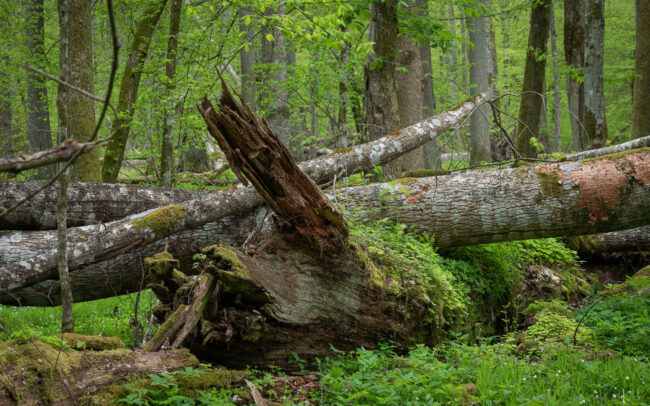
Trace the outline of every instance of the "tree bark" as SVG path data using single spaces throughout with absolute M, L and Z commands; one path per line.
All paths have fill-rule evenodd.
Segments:
M 291 142 L 290 121 L 290 112 L 288 107 L 287 72 L 287 40 L 277 27 L 277 23 L 272 18 L 261 32 L 262 44 L 260 52 L 260 61 L 265 67 L 265 76 L 258 79 L 262 82 L 259 89 L 260 99 L 260 107 L 268 113 L 264 116 L 272 130 L 279 136 L 285 146 L 289 147 Z M 264 14 L 271 17 L 275 15 L 284 16 L 286 6 L 282 3 L 277 5 L 277 11 L 269 7 Z
M 177 60 L 178 39 L 183 0 L 172 0 L 170 12 L 170 22 L 167 51 L 166 56 L 167 96 L 167 110 L 165 113 L 165 121 L 162 138 L 161 159 L 161 167 L 160 186 L 170 188 L 174 177 L 174 130 L 176 103 L 172 94 L 176 88 L 175 79 Z
M 120 115 L 116 120 L 115 124 L 116 132 L 109 142 L 104 157 L 101 172 L 102 182 L 115 183 L 119 174 L 131 126 L 143 67 L 146 59 L 154 30 L 168 0 L 156 0 L 148 4 L 136 28 L 131 46 L 130 53 L 123 73 L 118 100 L 117 110 Z
M 396 0 L 380 0 L 372 2 L 370 6 L 372 16 L 369 31 L 369 41 L 374 43 L 372 52 L 367 55 L 364 71 L 365 85 L 365 106 L 368 125 L 368 139 L 372 141 L 400 128 L 398 102 L 395 84 L 396 45 L 398 29 Z M 402 167 L 402 161 L 397 159 L 384 167 L 383 172 L 387 178 L 397 178 L 401 175 Z
M 461 173 L 440 177 L 416 179 L 407 178 L 394 184 L 378 184 L 337 190 L 328 196 L 349 210 L 365 210 L 368 219 L 392 218 L 411 226 L 417 231 L 434 235 L 438 246 L 445 247 L 524 239 L 592 234 L 638 227 L 650 224 L 650 213 L 645 209 L 650 195 L 650 162 L 648 150 L 634 150 L 627 153 L 576 162 L 565 162 L 518 168 Z M 8 233 L 0 239 L 3 267 L 6 271 L 0 289 L 7 291 L 7 275 L 15 275 L 14 284 L 38 289 L 13 290 L 14 296 L 27 302 L 46 299 L 37 295 L 51 289 L 56 300 L 56 285 L 44 281 L 41 285 L 28 281 L 29 271 L 24 265 L 37 255 L 47 252 L 48 231 L 35 235 L 24 233 Z M 141 281 L 142 273 L 138 259 L 157 251 L 138 244 L 127 252 L 114 255 L 114 266 L 108 261 L 99 261 L 94 265 L 77 266 L 72 274 L 73 282 L 76 274 L 90 274 L 84 268 L 92 270 L 103 283 L 94 283 L 93 290 L 111 294 L 109 288 L 102 287 L 110 280 L 116 286 L 125 279 Z M 246 232 L 234 232 L 232 228 L 209 235 L 207 225 L 195 231 L 195 235 L 207 235 L 202 241 L 233 241 L 235 233 L 240 236 L 235 245 L 240 246 Z M 47 281 L 53 277 L 52 273 L 41 272 L 40 280 Z M 17 301 L 8 294 L 0 298 L 4 303 Z M 82 235 L 75 229 L 70 232 L 73 242 Z M 106 239 L 93 241 L 95 246 L 110 242 Z M 226 225 L 239 220 L 223 218 Z M 97 230 L 92 225 L 87 231 Z M 112 239 L 121 239 L 120 234 Z M 246 224 L 255 223 L 249 219 Z M 180 237 L 171 238 L 176 242 Z
M 66 222 L 67 196 L 67 192 L 69 181 L 69 168 L 60 175 L 58 182 L 58 188 L 56 209 L 57 231 L 57 258 L 58 276 L 60 281 L 62 318 L 61 333 L 69 333 L 74 332 L 74 323 L 72 311 L 73 300 L 68 269 L 67 244 L 67 227 Z
M 633 114 L 631 134 L 632 138 L 638 138 L 645 137 L 650 135 L 650 115 L 647 111 L 648 105 L 650 98 L 650 0 L 637 0 L 636 48 L 634 89 Z
M 468 20 L 469 41 L 474 45 L 468 49 L 469 67 L 471 92 L 489 92 L 488 73 L 489 56 L 488 49 L 488 39 L 489 33 L 487 29 L 487 17 L 481 17 Z M 491 161 L 490 138 L 489 132 L 490 128 L 489 119 L 489 107 L 486 105 L 479 108 L 470 118 L 470 165 L 474 165 Z M 481 5 L 488 6 L 488 0 L 479 0 Z
M 576 251 L 582 257 L 588 257 L 604 253 L 627 252 L 646 252 L 650 251 L 650 225 L 637 228 L 600 234 L 572 237 L 565 239 L 567 246 Z
M 256 79 L 253 69 L 255 62 L 255 39 L 254 26 L 245 22 L 246 16 L 253 15 L 250 9 L 243 7 L 239 9 L 240 25 L 240 32 L 245 33 L 244 37 L 245 45 L 239 50 L 241 70 L 241 95 L 244 100 L 253 113 L 256 111 L 255 85 Z
M 433 82 L 433 76 L 431 56 L 431 44 L 426 40 L 420 40 L 419 45 L 420 57 L 423 75 L 422 80 L 423 93 L 422 110 L 422 117 L 428 117 L 435 114 L 436 104 L 435 92 Z M 439 143 L 436 141 L 431 141 L 423 146 L 424 154 L 424 167 L 431 169 L 441 169 L 442 163 L 440 157 L 441 152 Z M 416 5 L 419 16 L 426 17 L 428 12 L 428 0 L 417 0 Z
M 605 0 L 586 0 L 586 35 L 584 81 L 585 93 L 584 122 L 586 137 L 586 149 L 593 149 L 603 147 L 607 140 L 607 127 L 605 115 L 604 94 L 604 47 L 605 25 L 604 17 L 605 9 Z
M 551 49 L 553 72 L 553 82 L 554 96 L 553 111 L 554 125 L 553 148 L 551 152 L 562 152 L 561 135 L 561 103 L 560 96 L 559 75 L 556 28 L 555 20 L 554 1 L 552 0 L 550 6 L 550 22 L 551 44 Z
M 536 3 L 531 12 L 530 23 L 530 28 L 524 73 L 524 80 L 518 119 L 517 132 L 515 142 L 517 151 L 524 157 L 536 157 L 538 153 L 537 149 L 529 142 L 535 137 L 540 142 L 540 116 L 544 103 L 543 99 L 546 68 L 546 57 L 550 23 L 550 0 L 544 0 Z
M 422 120 L 423 100 L 423 80 L 424 78 L 419 47 L 410 36 L 403 34 L 398 37 L 396 42 L 397 48 L 397 67 L 399 68 L 395 74 L 397 86 L 397 97 L 399 112 L 399 121 L 402 127 L 408 126 L 416 123 Z M 424 148 L 420 147 L 406 154 L 402 158 L 402 171 L 425 168 L 424 155 Z M 416 11 L 414 7 L 408 7 L 406 12 L 412 12 Z
M 565 61 L 570 70 L 567 76 L 567 88 L 572 136 L 572 149 L 575 151 L 582 151 L 586 149 L 586 143 L 584 137 L 584 85 L 582 81 L 584 64 L 586 19 L 585 14 L 585 0 L 575 0 L 571 1 L 564 1 L 564 47 Z
M 59 0 L 58 4 L 60 33 L 59 54 L 59 76 L 62 81 L 82 89 L 89 93 L 94 94 L 91 10 L 91 3 L 85 0 Z M 59 120 L 58 132 L 59 136 L 59 143 L 72 140 L 85 141 L 89 140 L 94 131 L 95 123 L 95 116 L 93 100 L 80 93 L 60 84 L 58 89 L 57 104 Z M 101 179 L 99 164 L 99 152 L 95 149 L 79 157 L 75 163 L 71 179 L 81 181 L 97 181 Z
M 44 77 L 32 71 L 27 71 L 27 116 L 26 123 L 28 139 L 31 153 L 37 152 L 51 148 L 52 143 L 46 81 Z M 26 41 L 26 45 L 29 50 L 30 59 L 29 64 L 42 69 L 45 62 L 44 39 L 44 27 L 43 0 L 28 0 L 24 2 Z M 54 175 L 54 165 L 48 165 L 36 170 L 35 179 L 46 179 Z

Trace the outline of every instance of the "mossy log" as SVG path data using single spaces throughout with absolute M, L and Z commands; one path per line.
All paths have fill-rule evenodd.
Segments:
M 199 361 L 185 349 L 162 352 L 136 352 L 124 349 L 100 351 L 63 351 L 42 342 L 34 340 L 15 340 L 0 343 L 0 405 L 79 405 L 83 404 L 98 405 L 107 404 L 100 401 L 94 401 L 95 396 L 102 398 L 101 392 L 115 384 L 131 378 L 139 378 L 143 375 L 169 372 L 190 367 L 198 367 Z M 96 342 L 96 339 L 87 340 L 82 337 L 75 337 L 84 342 Z
M 588 235 L 566 238 L 565 242 L 568 246 L 576 251 L 583 257 L 590 257 L 602 254 L 626 252 L 650 252 L 650 226 L 645 226 L 633 229 L 600 234 Z

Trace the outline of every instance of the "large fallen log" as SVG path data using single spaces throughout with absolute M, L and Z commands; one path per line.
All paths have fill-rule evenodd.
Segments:
M 213 192 L 204 191 L 172 190 L 161 188 L 138 186 L 128 186 L 117 184 L 73 183 L 68 187 L 68 196 L 70 219 L 67 224 L 71 227 L 110 222 L 157 207 L 194 199 L 210 199 Z M 51 186 L 9 214 L 0 217 L 0 230 L 47 230 L 56 228 L 55 217 L 56 193 L 55 186 Z M 24 182 L 0 182 L 0 207 L 9 207 L 40 188 L 43 184 L 34 180 Z M 650 136 L 625 143 L 589 151 L 585 151 L 567 156 L 565 160 L 570 161 L 591 158 L 628 151 L 637 147 L 650 146 Z M 303 169 L 313 166 L 327 166 L 330 156 L 299 164 Z M 462 152 L 453 154 L 461 156 L 466 153 Z M 342 151 L 341 154 L 354 153 Z
M 650 196 L 650 150 L 635 150 L 628 153 L 577 162 L 566 162 L 528 167 L 474 171 L 430 178 L 408 178 L 389 183 L 339 189 L 329 194 L 329 198 L 354 213 L 358 207 L 367 219 L 388 217 L 412 225 L 414 229 L 434 235 L 439 246 L 444 247 L 521 239 L 592 234 L 633 228 L 650 224 L 650 211 L 647 206 Z M 143 273 L 140 260 L 164 248 L 165 242 L 149 247 L 143 244 L 91 265 L 75 264 L 71 266 L 75 300 L 85 300 L 138 289 Z M 6 293 L 0 297 L 0 302 L 14 302 L 47 304 L 49 294 L 54 304 L 58 302 L 55 268 L 39 282 L 30 282 L 22 276 L 17 265 L 26 258 L 31 258 L 54 248 L 55 234 L 51 232 L 9 232 L 0 235 L 0 267 L 16 274 L 23 290 L 12 290 L 15 300 L 8 295 L 7 285 L 0 285 Z M 169 245 L 186 246 L 189 238 L 195 238 L 198 247 L 222 241 L 239 247 L 259 222 L 250 214 L 223 218 L 221 223 L 212 223 L 182 234 L 173 234 L 169 239 Z M 93 235 L 99 226 L 81 227 L 89 237 L 85 242 L 93 242 Z M 93 288 L 74 289 L 75 282 L 84 286 L 87 278 Z M 258 219 L 264 216 L 260 210 Z
M 313 179 L 318 184 L 322 184 L 382 165 L 434 139 L 447 130 L 457 128 L 473 112 L 477 105 L 485 101 L 486 94 L 478 94 L 451 109 L 382 138 L 369 143 L 342 150 L 333 154 L 300 163 L 300 169 Z M 190 201 L 185 201 L 186 211 L 184 218 L 191 224 L 198 226 L 220 218 L 261 204 L 262 200 L 252 187 L 245 187 L 241 185 L 213 198 L 206 198 L 202 195 Z M 34 229 L 55 228 L 51 220 L 38 221 L 33 219 L 33 211 L 44 210 L 46 220 L 51 210 L 45 202 L 49 200 L 46 193 L 41 195 L 26 206 L 13 212 L 0 217 L 0 229 Z M 88 224 L 94 224 L 98 220 L 92 216 L 90 211 L 76 211 L 74 203 L 79 197 L 69 196 L 72 203 L 71 208 L 80 221 L 84 221 Z M 1 207 L 10 207 L 6 202 L 17 200 L 12 194 L 0 194 Z M 148 237 L 148 240 L 157 240 L 167 235 L 163 233 Z M 183 223 L 169 233 L 185 229 Z M 1 220 L 4 216 L 14 220 Z M 15 188 L 15 193 L 25 193 Z M 141 213 L 139 209 L 131 214 Z

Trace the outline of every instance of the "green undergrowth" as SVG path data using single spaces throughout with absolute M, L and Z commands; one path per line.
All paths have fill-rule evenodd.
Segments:
M 627 286 L 622 292 L 611 295 L 602 296 L 603 300 L 592 301 L 591 305 L 585 307 L 577 312 L 580 317 L 584 317 L 584 324 L 595 331 L 598 341 L 603 345 L 620 353 L 639 357 L 650 358 L 650 277 L 637 278 L 629 278 L 623 285 Z M 617 290 L 615 285 L 612 290 Z
M 551 348 L 533 363 L 514 354 L 510 344 L 466 346 L 452 341 L 436 348 L 417 346 L 405 355 L 399 356 L 387 345 L 373 352 L 362 349 L 346 354 L 334 361 L 327 361 L 323 369 L 321 404 L 370 405 L 432 405 L 436 404 L 485 405 L 550 405 L 611 404 L 646 405 L 650 397 L 643 386 L 650 376 L 650 365 L 630 357 L 598 359 L 590 357 L 590 353 L 584 349 L 563 347 Z
M 513 314 L 522 312 L 528 304 L 516 287 L 522 283 L 530 267 L 541 266 L 555 274 L 562 283 L 549 291 L 549 298 L 568 298 L 587 294 L 579 268 L 578 255 L 557 239 L 546 239 L 487 244 L 453 249 L 443 255 L 437 252 L 434 239 L 429 236 L 411 233 L 405 225 L 380 221 L 373 224 L 351 224 L 351 233 L 365 247 L 373 261 L 382 267 L 386 274 L 384 285 L 387 291 L 409 298 L 424 294 L 434 304 L 431 308 L 436 320 L 436 325 L 445 329 L 467 334 L 473 337 L 488 336 L 507 329 Z
M 73 304 L 73 315 L 76 333 L 87 335 L 98 335 L 119 337 L 130 348 L 133 344 L 134 332 L 133 328 L 136 294 L 132 294 Z M 15 338 L 26 338 L 33 337 L 41 339 L 43 337 L 52 336 L 60 332 L 61 320 L 61 307 L 19 307 L 0 305 L 0 318 L 5 321 L 6 334 L 0 333 L 0 341 Z M 143 291 L 140 296 L 137 317 L 138 335 L 141 339 L 143 333 L 147 326 L 149 316 L 156 299 L 150 291 Z

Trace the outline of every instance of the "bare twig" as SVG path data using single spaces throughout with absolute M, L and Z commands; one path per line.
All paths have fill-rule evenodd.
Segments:
M 75 153 L 80 149 L 82 153 L 88 151 L 96 147 L 100 147 L 106 144 L 105 140 L 86 143 L 81 143 L 74 141 L 65 143 L 53 148 L 41 151 L 28 155 L 23 155 L 11 156 L 4 158 L 0 158 L 0 172 L 17 172 L 55 163 L 69 159 Z

